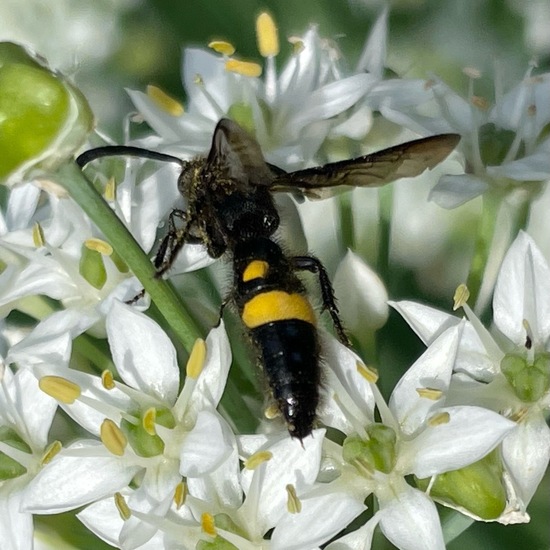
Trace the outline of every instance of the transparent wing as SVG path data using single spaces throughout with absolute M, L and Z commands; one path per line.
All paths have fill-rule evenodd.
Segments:
M 404 143 L 361 157 L 288 173 L 277 173 L 270 190 L 295 193 L 299 192 L 310 198 L 320 199 L 329 197 L 352 187 L 370 187 L 381 186 L 403 177 L 414 177 L 434 167 L 446 158 L 459 142 L 460 136 L 456 134 L 442 134 Z

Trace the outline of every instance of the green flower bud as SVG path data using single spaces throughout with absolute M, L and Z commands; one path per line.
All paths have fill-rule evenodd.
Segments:
M 506 491 L 502 479 L 502 465 L 497 451 L 494 451 L 481 460 L 464 468 L 438 475 L 430 491 L 430 495 L 452 506 L 459 506 L 469 511 L 482 519 L 489 520 L 499 518 L 506 506 Z M 421 490 L 426 490 L 430 481 L 429 479 L 416 479 L 417 485 Z
M 550 388 L 550 354 L 546 353 L 537 354 L 533 365 L 528 364 L 526 360 L 519 355 L 511 354 L 507 354 L 501 361 L 501 370 L 508 382 L 513 388 L 518 398 L 525 402 L 530 403 L 538 401 Z
M 0 181 L 12 184 L 33 176 L 34 172 L 54 170 L 70 157 L 82 144 L 93 126 L 93 116 L 89 106 L 83 95 L 65 79 L 40 64 L 22 46 L 5 42 L 0 44 L 0 149 L 3 153 L 0 157 Z
M 92 250 L 85 245 L 83 245 L 79 266 L 79 272 L 86 280 L 90 285 L 99 290 L 104 286 L 107 279 L 107 276 L 102 254 L 96 250 Z
M 12 479 L 23 475 L 27 472 L 26 468 L 18 462 L 4 453 L 0 451 L 0 482 L 8 479 Z M 2 426 L 0 429 L 0 441 L 16 449 L 30 454 L 32 452 L 30 448 L 19 436 L 14 430 L 6 426 Z
M 196 546 L 196 550 L 238 550 L 238 548 L 228 541 L 220 536 L 216 536 L 214 541 L 206 541 L 202 540 L 198 541 Z
M 127 437 L 132 448 L 137 455 L 144 457 L 151 457 L 161 455 L 164 451 L 164 441 L 157 435 L 151 435 L 146 431 L 141 422 L 134 424 L 126 420 L 121 420 L 121 428 Z
M 346 438 L 343 447 L 343 457 L 348 463 L 361 465 L 368 470 L 377 470 L 387 474 L 391 472 L 395 464 L 396 456 L 395 448 L 396 440 L 396 433 L 390 428 L 381 424 L 374 424 L 367 427 L 368 440 L 363 440 L 358 435 L 353 435 Z

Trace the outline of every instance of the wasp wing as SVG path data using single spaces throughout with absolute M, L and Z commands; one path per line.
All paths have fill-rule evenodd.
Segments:
M 271 187 L 271 191 L 298 192 L 312 199 L 323 199 L 352 187 L 370 187 L 381 186 L 403 177 L 413 177 L 419 175 L 426 170 L 434 167 L 446 158 L 459 142 L 460 136 L 456 134 L 441 134 L 404 143 L 364 156 L 288 173 L 276 173 L 276 178 Z
M 247 132 L 232 120 L 223 118 L 219 121 L 215 129 L 211 148 L 206 162 L 207 169 L 218 173 L 220 172 L 230 179 L 244 187 L 255 186 L 271 186 L 275 178 L 274 174 L 267 165 L 258 142 Z

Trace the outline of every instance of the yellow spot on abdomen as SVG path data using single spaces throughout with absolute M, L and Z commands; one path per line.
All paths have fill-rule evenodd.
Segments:
M 243 273 L 242 278 L 242 282 L 247 282 L 254 279 L 261 278 L 265 278 L 269 268 L 269 264 L 267 262 L 259 260 L 253 260 L 248 264 Z
M 300 320 L 316 325 L 316 319 L 315 314 L 308 300 L 303 296 L 299 294 L 290 294 L 283 291 L 274 290 L 256 295 L 244 305 L 242 315 L 242 319 L 245 325 L 250 329 L 258 327 L 271 322 L 285 320 Z

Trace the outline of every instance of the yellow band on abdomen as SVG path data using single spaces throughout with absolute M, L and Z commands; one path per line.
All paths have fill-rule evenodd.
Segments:
M 242 319 L 245 325 L 251 329 L 274 321 L 289 320 L 295 319 L 305 321 L 315 326 L 316 320 L 315 314 L 308 300 L 303 296 L 299 294 L 290 294 L 283 291 L 275 290 L 262 293 L 255 296 L 245 304 L 242 314 Z
M 260 260 L 252 260 L 246 267 L 243 273 L 242 277 L 242 281 L 245 282 L 259 278 L 265 278 L 267 274 L 269 269 L 269 265 L 267 262 Z

